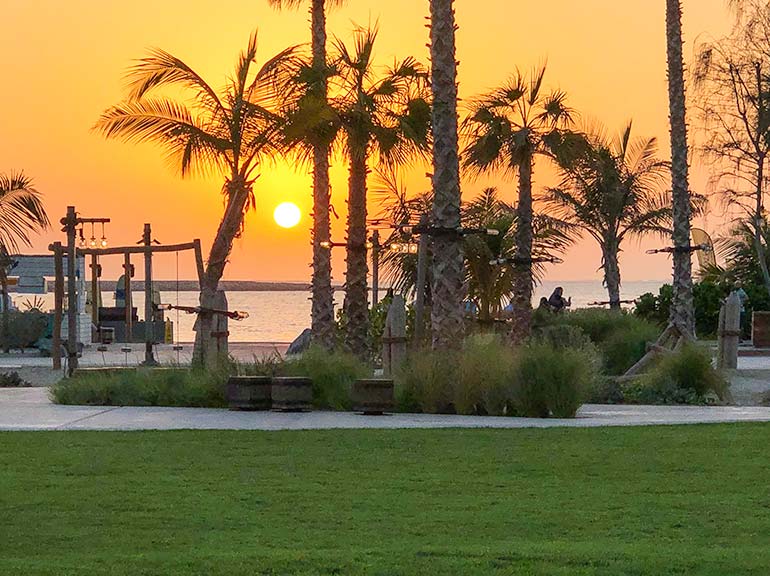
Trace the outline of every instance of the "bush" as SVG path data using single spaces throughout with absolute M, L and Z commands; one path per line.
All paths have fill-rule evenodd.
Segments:
M 326 409 L 344 410 L 350 408 L 350 388 L 355 380 L 368 377 L 371 373 L 368 367 L 354 356 L 348 353 L 336 351 L 330 352 L 318 347 L 312 347 L 298 358 L 283 362 L 277 369 L 278 375 L 289 376 L 302 376 L 310 378 L 313 383 L 313 391 L 314 405 L 319 408 Z
M 89 373 L 83 372 L 56 384 L 51 388 L 51 397 L 54 402 L 60 404 L 114 406 L 161 406 L 184 407 L 226 407 L 224 391 L 228 375 L 227 371 L 211 372 L 195 369 L 144 369 L 140 368 Z
M 459 369 L 453 381 L 453 403 L 456 412 L 460 414 L 484 414 L 502 416 L 508 411 L 511 393 L 511 380 L 514 361 L 514 355 L 509 344 L 500 337 L 491 334 L 474 336 L 467 339 L 459 357 Z
M 9 310 L 8 327 L 9 327 L 8 334 L 4 334 L 2 321 L 0 321 L 0 344 L 4 348 L 18 349 L 23 350 L 32 346 L 41 338 L 44 336 L 48 325 L 48 315 L 35 309 L 26 311 Z
M 453 400 L 453 391 L 457 389 L 454 380 L 458 378 L 459 367 L 457 354 L 426 350 L 412 353 L 394 375 L 398 410 L 406 412 L 446 413 L 454 413 Z
M 574 417 L 579 407 L 585 402 L 594 386 L 598 376 L 597 369 L 598 363 L 595 353 L 589 348 L 561 348 L 542 343 L 534 343 L 519 350 L 515 359 L 513 374 L 512 402 L 516 413 L 522 416 L 543 418 L 551 416 L 559 418 L 569 418 Z
M 701 404 L 706 403 L 708 395 L 713 393 L 721 400 L 726 400 L 728 393 L 728 384 L 721 374 L 712 367 L 710 355 L 693 344 L 684 346 L 678 353 L 663 356 L 652 370 L 635 381 L 625 386 L 624 391 L 626 402 L 631 403 L 658 404 Z
M 13 372 L 0 373 L 0 388 L 23 387 L 30 387 L 31 384 L 22 379 L 20 375 L 15 371 L 11 371 Z
M 603 371 L 609 375 L 623 374 L 645 354 L 647 342 L 654 341 L 659 335 L 659 328 L 652 323 L 629 313 L 599 309 L 580 309 L 555 316 L 551 324 L 537 331 L 541 334 L 553 331 L 555 326 L 569 326 L 580 329 L 599 349 L 602 359 Z M 573 347 L 581 347 L 579 334 L 565 334 L 561 337 L 568 340 Z M 551 336 L 548 340 L 553 341 L 555 336 Z

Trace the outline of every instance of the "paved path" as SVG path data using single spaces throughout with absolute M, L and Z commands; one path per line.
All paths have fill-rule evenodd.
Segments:
M 192 408 L 59 406 L 49 402 L 46 388 L 24 388 L 20 389 L 0 389 L 0 430 L 158 430 L 193 429 L 250 430 L 350 429 L 365 428 L 529 428 L 621 426 L 731 422 L 770 422 L 770 408 L 617 406 L 586 405 L 581 410 L 578 418 L 569 420 L 480 417 L 445 415 L 399 414 L 377 417 L 365 416 L 353 413 L 325 412 L 294 413 L 252 412 L 231 412 L 227 410 Z

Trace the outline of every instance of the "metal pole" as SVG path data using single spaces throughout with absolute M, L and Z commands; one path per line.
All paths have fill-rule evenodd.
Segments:
M 77 329 L 77 319 L 78 310 L 76 276 L 76 246 L 75 248 L 76 235 L 77 217 L 74 206 L 68 206 L 67 211 L 67 215 L 64 221 L 67 238 L 67 295 L 68 309 L 67 314 L 68 338 L 67 342 L 68 358 L 68 375 L 71 376 L 78 366 L 77 347 L 78 338 Z
M 151 225 L 147 223 L 144 225 L 143 244 L 146 249 L 144 256 L 145 264 L 145 359 L 144 364 L 148 366 L 158 365 L 153 355 L 154 333 L 153 310 L 152 295 L 153 291 L 152 280 Z
M 131 281 L 131 257 L 129 253 L 124 254 L 124 293 L 125 315 L 125 339 L 126 343 L 131 343 L 133 339 L 133 307 Z
M 54 253 L 55 285 L 54 292 L 54 319 L 53 324 L 52 347 L 51 352 L 54 370 L 61 370 L 61 334 L 63 310 L 64 290 L 63 251 L 61 242 L 55 242 L 52 246 Z
M 374 230 L 371 237 L 372 245 L 372 302 L 371 307 L 374 308 L 377 304 L 379 300 L 379 255 L 380 251 L 379 234 L 379 230 Z
M 427 276 L 428 254 L 428 243 L 430 239 L 429 235 L 425 234 L 421 234 L 418 245 L 417 284 L 416 288 L 415 311 L 414 346 L 417 347 L 421 346 L 424 336 L 425 294 L 425 288 Z M 423 214 L 420 219 L 420 227 L 427 226 L 429 221 L 427 214 Z

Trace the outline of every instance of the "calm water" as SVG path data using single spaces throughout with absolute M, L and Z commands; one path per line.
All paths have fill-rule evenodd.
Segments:
M 250 318 L 239 322 L 230 321 L 230 340 L 236 342 L 290 342 L 310 324 L 310 306 L 309 293 L 303 292 L 231 292 L 227 294 L 230 309 L 247 312 Z M 535 288 L 534 303 L 538 302 L 541 296 L 548 297 L 556 286 L 563 286 L 566 297 L 572 297 L 572 308 L 583 307 L 594 301 L 604 301 L 608 299 L 607 293 L 599 281 L 548 281 Z M 177 325 L 177 337 L 179 342 L 190 342 L 194 339 L 193 324 L 196 316 L 171 310 L 165 314 Z M 633 299 L 647 292 L 657 293 L 662 281 L 646 281 L 642 282 L 629 282 L 623 285 L 622 299 Z M 198 292 L 161 292 L 162 303 L 196 306 L 198 302 Z M 35 296 L 13 294 L 13 301 L 23 309 L 23 302 Z M 45 309 L 53 308 L 53 294 L 37 296 L 43 300 Z M 143 294 L 135 293 L 134 303 L 139 305 L 139 316 L 143 317 Z M 105 305 L 114 306 L 114 294 L 105 292 L 102 297 Z M 344 296 L 344 292 L 336 292 L 335 303 L 340 306 Z

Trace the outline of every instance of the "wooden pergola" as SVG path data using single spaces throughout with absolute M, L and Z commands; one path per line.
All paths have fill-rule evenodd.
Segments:
M 109 219 L 87 219 L 78 217 L 72 205 L 62 221 L 68 240 L 66 249 L 59 241 L 48 247 L 54 253 L 55 263 L 55 305 L 52 356 L 54 369 L 61 369 L 61 330 L 62 326 L 65 278 L 63 263 L 66 253 L 68 262 L 68 270 L 66 275 L 68 283 L 68 340 L 67 345 L 69 375 L 78 367 L 76 330 L 77 322 L 77 294 L 75 288 L 76 280 L 74 262 L 78 255 L 91 256 L 93 305 L 92 319 L 98 326 L 99 316 L 98 304 L 99 284 L 99 258 L 103 256 L 123 256 L 124 260 L 126 332 L 129 342 L 132 334 L 133 306 L 131 291 L 131 254 L 144 254 L 145 276 L 145 365 L 157 365 L 153 355 L 154 332 L 152 292 L 152 255 L 158 253 L 176 253 L 190 250 L 194 252 L 199 283 L 202 286 L 204 275 L 204 266 L 200 240 L 196 239 L 188 243 L 165 245 L 153 244 L 150 224 L 145 224 L 141 245 L 136 246 L 93 248 L 75 248 L 77 227 L 85 222 L 103 222 Z

